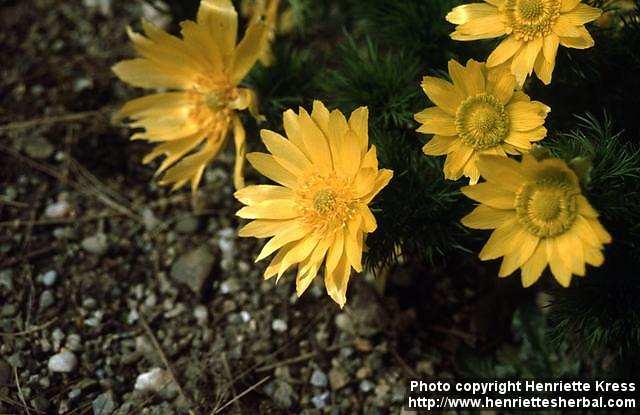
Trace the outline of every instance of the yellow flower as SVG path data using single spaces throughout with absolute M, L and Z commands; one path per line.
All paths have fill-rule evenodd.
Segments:
M 230 0 L 201 0 L 196 22 L 186 21 L 181 23 L 182 39 L 168 34 L 146 21 L 142 22 L 146 37 L 128 30 L 129 36 L 140 58 L 118 62 L 112 69 L 121 80 L 133 86 L 166 90 L 127 102 L 116 115 L 116 120 L 130 118 L 132 127 L 145 129 L 132 135 L 132 139 L 142 139 L 159 144 L 142 160 L 145 164 L 162 155 L 166 156 L 156 174 L 166 172 L 159 184 L 174 186 L 174 190 L 190 182 L 192 191 L 196 190 L 206 166 L 217 154 L 225 143 L 231 129 L 234 133 L 236 152 L 234 183 L 239 188 L 243 186 L 242 170 L 245 151 L 245 131 L 238 115 L 239 111 L 247 109 L 258 119 L 257 101 L 254 91 L 237 86 L 254 65 L 266 42 L 268 32 L 266 26 L 259 22 L 249 26 L 243 39 L 236 45 L 237 29 L 237 14 Z
M 415 119 L 423 125 L 417 131 L 426 134 L 434 134 L 433 138 L 423 147 L 424 154 L 434 156 L 447 154 L 444 171 L 446 179 L 458 180 L 462 175 L 469 177 L 471 185 L 477 183 L 480 175 L 475 163 L 481 154 L 499 155 L 505 157 L 526 152 L 531 148 L 531 143 L 543 139 L 548 132 L 543 125 L 550 108 L 539 102 L 533 101 L 521 91 L 515 91 L 515 77 L 503 69 L 486 70 L 484 63 L 469 60 L 465 68 L 453 59 L 449 63 L 449 73 L 453 83 L 434 77 L 424 77 L 422 87 L 429 98 L 435 105 L 415 115 Z
M 562 160 L 554 159 L 536 160 L 532 155 L 524 155 L 521 164 L 511 159 L 492 156 L 484 156 L 480 158 L 478 165 L 487 182 L 462 188 L 462 192 L 468 197 L 481 203 L 474 211 L 461 220 L 464 225 L 477 229 L 496 229 L 478 256 L 484 261 L 504 257 L 499 273 L 499 277 L 506 277 L 521 267 L 522 285 L 527 287 L 536 282 L 548 264 L 557 281 L 564 287 L 568 287 L 573 273 L 579 276 L 585 276 L 585 263 L 598 267 L 604 262 L 603 245 L 611 242 L 611 237 L 599 222 L 598 214 L 581 193 L 579 182 L 575 174 Z
M 324 282 L 329 296 L 342 307 L 346 301 L 346 291 L 351 269 L 362 272 L 362 254 L 365 235 L 377 229 L 376 221 L 368 205 L 380 190 L 387 185 L 393 174 L 391 170 L 379 170 L 375 146 L 368 147 L 368 110 L 364 106 L 353 112 L 348 121 L 339 110 L 329 112 L 321 102 L 315 100 L 312 115 L 300 107 L 299 114 L 289 110 L 283 114 L 284 127 L 288 139 L 272 131 L 262 130 L 260 135 L 271 154 L 251 153 L 246 156 L 249 162 L 262 174 L 281 185 L 265 185 L 249 186 L 236 192 L 235 197 L 247 206 L 236 212 L 240 218 L 255 219 L 240 230 L 239 235 L 243 237 L 272 238 L 263 248 L 256 260 L 262 260 L 278 250 L 264 274 L 265 278 L 279 277 L 291 267 L 297 265 L 296 291 L 299 297 L 315 278 L 324 261 Z
M 445 18 L 450 22 L 457 25 L 451 36 L 454 40 L 468 41 L 507 36 L 487 59 L 487 66 L 491 68 L 507 62 L 519 85 L 523 85 L 526 77 L 534 72 L 546 84 L 550 84 L 555 64 L 557 50 L 559 45 L 572 48 L 585 49 L 594 46 L 594 40 L 583 25 L 596 19 L 601 15 L 601 10 L 584 4 L 579 0 L 485 0 L 485 3 L 474 3 L 455 7 Z
M 289 7 L 278 16 L 280 0 L 244 0 L 241 4 L 242 15 L 250 17 L 250 22 L 253 23 L 263 20 L 267 26 L 269 31 L 269 42 L 265 43 L 264 47 L 259 58 L 261 63 L 265 66 L 272 66 L 274 59 L 271 43 L 275 40 L 276 33 L 288 33 L 292 30 L 293 24 L 293 16 L 292 11 Z

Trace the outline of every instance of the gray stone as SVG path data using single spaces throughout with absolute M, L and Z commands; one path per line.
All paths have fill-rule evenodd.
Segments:
M 81 243 L 82 248 L 86 251 L 93 254 L 100 255 L 105 254 L 108 248 L 108 243 L 107 236 L 103 233 L 98 233 L 95 235 L 91 236 L 84 239 Z
M 38 281 L 48 287 L 52 286 L 56 283 L 57 279 L 58 276 L 56 271 L 54 270 L 50 270 L 42 274 L 38 277 Z
M 142 215 L 143 223 L 145 227 L 148 231 L 150 231 L 156 228 L 161 222 L 157 217 L 156 217 L 151 209 L 147 208 L 143 210 Z
M 210 248 L 204 245 L 195 249 L 180 256 L 176 262 L 172 265 L 170 276 L 176 281 L 186 285 L 196 294 L 200 293 L 206 280 L 210 274 L 216 258 L 212 255 Z
M 317 409 L 321 409 L 325 407 L 327 403 L 330 393 L 327 391 L 319 395 L 312 397 L 311 401 L 313 404 Z
M 41 310 L 45 310 L 51 306 L 55 303 L 55 298 L 53 294 L 50 290 L 45 290 L 41 295 L 39 301 L 39 307 Z
M 116 410 L 116 405 L 114 401 L 114 396 L 112 391 L 107 392 L 103 393 L 93 400 L 92 405 L 94 415 L 110 415 Z
M 68 373 L 73 371 L 76 367 L 78 363 L 77 359 L 74 353 L 70 351 L 63 349 L 61 352 L 51 357 L 48 362 L 48 367 L 51 372 L 55 372 Z
M 324 387 L 327 385 L 328 381 L 327 377 L 325 373 L 317 369 L 316 368 L 312 374 L 310 381 L 311 384 L 318 387 Z

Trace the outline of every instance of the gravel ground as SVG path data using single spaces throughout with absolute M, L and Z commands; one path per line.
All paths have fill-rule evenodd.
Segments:
M 132 1 L 76 1 L 35 0 L 5 3 L 0 10 L 3 61 L 0 83 L 0 165 L 2 169 L 0 215 L 0 414 L 129 414 L 302 413 L 306 414 L 401 413 L 408 377 L 451 377 L 454 370 L 450 355 L 461 344 L 474 344 L 475 337 L 466 332 L 485 323 L 472 321 L 464 311 L 470 295 L 464 289 L 420 281 L 421 267 L 411 264 L 395 267 L 385 298 L 380 297 L 370 274 L 353 279 L 349 303 L 342 311 L 326 295 L 320 282 L 301 299 L 296 298 L 292 278 L 284 278 L 279 284 L 261 279 L 262 266 L 252 263 L 260 244 L 252 240 L 238 240 L 230 179 L 232 155 L 226 152 L 206 173 L 201 192 L 194 201 L 186 190 L 171 194 L 152 183 L 153 168 L 140 165 L 146 144 L 129 142 L 127 129 L 110 125 L 110 111 L 125 100 L 139 94 L 111 77 L 109 66 L 130 53 L 123 28 L 143 16 L 157 20 L 158 16 Z M 444 298 L 439 292 L 459 292 L 460 298 Z M 436 323 L 428 316 L 440 316 Z

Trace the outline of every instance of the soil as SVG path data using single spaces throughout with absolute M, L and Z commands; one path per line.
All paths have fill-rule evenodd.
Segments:
M 201 189 L 194 199 L 187 190 L 171 193 L 153 183 L 153 167 L 140 164 L 148 144 L 129 141 L 130 130 L 110 123 L 111 114 L 121 103 L 142 93 L 114 79 L 109 66 L 132 53 L 123 29 L 151 12 L 138 2 L 33 0 L 0 3 L 0 39 L 3 61 L 0 80 L 0 397 L 0 414 L 133 414 L 302 413 L 307 414 L 402 413 L 408 378 L 454 376 L 453 351 L 461 344 L 474 344 L 477 336 L 470 334 L 469 297 L 465 290 L 421 281 L 422 266 L 409 263 L 379 272 L 393 275 L 383 297 L 371 273 L 353 278 L 348 305 L 341 311 L 326 295 L 320 280 L 298 300 L 291 275 L 278 283 L 261 279 L 263 265 L 252 262 L 261 243 L 236 237 L 238 204 L 231 195 L 232 152 L 226 152 L 207 170 Z M 459 299 L 443 293 L 459 292 Z

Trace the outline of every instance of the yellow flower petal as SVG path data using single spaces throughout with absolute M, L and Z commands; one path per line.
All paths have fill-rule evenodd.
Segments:
M 562 0 L 561 9 L 559 10 L 563 13 L 569 12 L 578 6 L 582 0 Z
M 472 20 L 490 16 L 498 16 L 498 9 L 492 5 L 480 3 L 474 3 L 472 4 L 468 4 L 455 7 L 453 10 L 446 15 L 446 20 L 451 23 L 458 25 L 466 23 Z
M 305 227 L 297 221 L 289 221 L 282 227 L 280 232 L 275 236 L 265 245 L 255 261 L 255 263 L 267 257 L 285 245 L 299 240 L 309 233 Z
M 302 130 L 300 124 L 299 119 L 295 112 L 291 110 L 286 110 L 283 115 L 283 125 L 287 136 L 289 140 L 303 152 L 310 161 L 309 153 L 306 149 L 302 136 Z
M 539 238 L 527 232 L 521 232 L 518 241 L 518 245 L 516 249 L 510 253 L 506 254 L 503 259 L 498 276 L 501 277 L 505 277 L 511 274 L 523 265 L 530 259 L 538 245 L 539 241 Z
M 457 26 L 456 31 L 450 36 L 456 40 L 477 40 L 497 37 L 506 34 L 506 28 L 503 19 L 500 15 L 496 14 L 494 15 L 490 15 L 470 20 L 463 24 Z
M 543 238 L 539 243 L 534 252 L 528 260 L 522 267 L 521 276 L 523 287 L 528 287 L 534 284 L 539 278 L 546 267 L 548 262 L 547 259 L 547 242 Z
M 519 167 L 517 162 L 508 158 L 496 156 L 481 156 L 477 163 L 484 178 L 493 184 L 515 192 L 519 190 L 526 181 L 527 178 Z
M 585 49 L 590 48 L 594 46 L 595 42 L 589 33 L 583 26 L 577 29 L 579 36 L 577 37 L 560 37 L 560 44 L 567 47 L 578 49 Z
M 543 126 L 527 131 L 511 131 L 504 141 L 515 146 L 522 149 L 529 149 L 531 146 L 531 142 L 539 141 L 546 137 L 547 133 L 547 129 Z
M 524 232 L 517 222 L 515 218 L 506 221 L 494 231 L 492 233 L 489 239 L 479 254 L 479 258 L 484 261 L 485 260 L 495 259 L 514 251 L 517 247 Z
M 367 107 L 360 107 L 353 111 L 350 117 L 348 122 L 350 127 L 354 132 L 358 138 L 361 154 L 364 155 L 367 151 L 368 144 L 369 140 L 368 127 L 368 117 L 369 113 Z
M 528 75 L 530 75 L 533 71 L 535 62 L 542 49 L 543 42 L 543 38 L 536 38 L 526 43 L 514 57 L 511 66 L 511 71 L 515 76 L 518 84 L 523 85 Z
M 517 102 L 509 104 L 506 108 L 507 113 L 508 113 L 512 129 L 518 131 L 529 131 L 537 128 L 544 124 L 547 115 L 550 111 L 549 107 L 537 101 L 533 101 L 531 102 Z
M 464 167 L 471 157 L 473 153 L 473 148 L 461 143 L 458 148 L 448 154 L 443 169 L 446 179 L 457 180 L 462 176 Z
M 512 99 L 516 85 L 516 79 L 507 69 L 494 69 L 489 72 L 488 81 L 487 92 L 497 98 L 504 105 L 508 104 L 511 99 Z
M 192 80 L 182 74 L 166 69 L 147 59 L 140 58 L 125 60 L 118 63 L 112 67 L 112 71 L 123 81 L 133 86 L 148 88 L 163 88 L 186 89 L 192 87 Z
M 246 155 L 247 159 L 253 167 L 265 176 L 279 184 L 291 188 L 297 188 L 297 177 L 291 172 L 286 169 L 276 161 L 272 155 L 261 153 L 250 153 Z
M 461 188 L 461 192 L 466 196 L 476 201 L 497 209 L 515 209 L 515 204 L 516 194 L 511 191 L 496 187 L 495 185 L 488 183 L 482 183 L 472 186 L 466 186 Z
M 238 217 L 246 219 L 293 219 L 299 217 L 301 214 L 299 207 L 294 200 L 288 199 L 278 200 L 280 199 L 274 199 L 272 200 L 266 200 L 249 206 L 245 206 L 236 213 Z
M 236 115 L 233 119 L 235 152 L 234 169 L 234 174 L 233 179 L 235 188 L 240 189 L 244 187 L 244 177 L 243 173 L 246 151 L 246 133 L 241 121 Z
M 472 96 L 485 91 L 485 77 L 482 71 L 482 65 L 475 61 L 469 60 L 466 68 L 453 59 L 448 62 L 448 70 L 453 82 L 454 86 L 466 96 Z
M 584 252 L 585 261 L 589 264 L 597 267 L 601 266 L 604 262 L 604 256 L 601 250 L 599 249 L 588 246 L 583 246 Z
M 569 286 L 571 281 L 571 264 L 564 261 L 561 255 L 560 251 L 562 247 L 558 242 L 557 238 L 547 239 L 547 259 L 549 263 L 551 271 L 557 281 L 565 288 Z
M 424 145 L 422 149 L 426 156 L 427 155 L 438 156 L 447 154 L 451 152 L 456 148 L 453 144 L 456 144 L 456 137 L 447 137 L 439 135 L 435 135 L 431 140 Z
M 573 9 L 567 13 L 562 15 L 564 19 L 568 19 L 566 20 L 571 24 L 578 26 L 582 25 L 595 20 L 602 15 L 602 10 L 588 5 L 583 3 L 580 3 Z
M 251 205 L 272 199 L 293 199 L 295 195 L 291 189 L 285 187 L 272 185 L 252 185 L 238 190 L 234 193 L 234 197 L 242 203 L 247 205 Z
M 562 14 L 557 18 L 556 22 L 552 28 L 553 32 L 561 38 L 566 37 L 580 37 L 581 33 L 578 29 L 578 25 L 574 24 L 567 14 Z
M 268 29 L 262 22 L 250 25 L 247 29 L 245 35 L 234 51 L 231 63 L 230 76 L 232 85 L 237 85 L 247 75 L 258 59 L 267 41 Z
M 435 134 L 447 136 L 453 136 L 457 135 L 457 130 L 454 117 L 450 115 L 438 107 L 430 107 L 414 115 L 415 120 L 422 124 L 417 130 L 419 132 L 425 134 Z
M 281 261 L 278 271 L 278 278 L 276 281 L 292 266 L 301 262 L 309 256 L 318 244 L 319 240 L 318 236 L 314 235 L 307 235 L 306 237 L 294 243 L 293 247 L 286 254 Z
M 425 76 L 422 83 L 422 88 L 433 103 L 449 114 L 455 116 L 457 110 L 463 99 L 462 95 L 451 83 L 435 77 Z
M 348 260 L 345 253 L 343 254 L 338 263 L 334 271 L 325 273 L 325 286 L 330 297 L 342 308 L 346 302 L 346 294 L 350 271 Z
M 292 225 L 291 220 L 264 220 L 261 219 L 252 221 L 241 228 L 238 232 L 238 236 L 245 237 L 267 238 L 275 235 L 281 231 L 284 227 Z
M 197 23 L 203 25 L 208 28 L 210 36 L 213 38 L 221 53 L 225 66 L 230 62 L 236 45 L 237 31 L 237 13 L 231 1 L 229 0 L 201 0 L 197 16 Z
M 551 83 L 553 71 L 555 66 L 555 61 L 550 62 L 545 59 L 541 53 L 538 57 L 534 66 L 534 70 L 537 76 L 545 85 L 549 85 Z
M 515 220 L 515 212 L 510 210 L 498 209 L 483 205 L 479 205 L 470 213 L 464 217 L 461 221 L 462 224 L 470 228 L 477 229 L 495 229 L 510 221 Z M 476 187 L 474 186 L 466 186 L 469 187 Z
M 324 134 L 303 108 L 300 109 L 299 121 L 304 145 L 307 150 L 307 154 L 314 165 L 323 171 L 329 171 L 333 166 L 329 144 Z
M 305 171 L 311 169 L 311 163 L 300 150 L 300 149 L 288 140 L 275 132 L 264 129 L 260 131 L 261 137 L 265 145 L 279 163 L 289 171 L 297 175 L 301 174 Z
M 159 183 L 163 185 L 173 184 L 172 190 L 176 190 L 190 180 L 192 192 L 195 192 L 201 179 L 204 169 L 209 162 L 216 156 L 220 148 L 220 143 L 209 141 L 205 145 L 202 150 L 185 158 L 166 171 L 162 179 Z
M 577 199 L 578 210 L 580 214 L 588 218 L 596 218 L 599 216 L 598 212 L 594 209 L 585 197 L 580 194 Z
M 373 188 L 363 199 L 364 203 L 370 203 L 373 199 L 383 188 L 387 186 L 390 181 L 393 177 L 393 171 L 388 169 L 383 169 L 378 171 L 378 175 L 375 181 Z M 375 224 L 375 220 L 374 218 L 373 228 L 368 226 L 367 229 L 374 229 L 366 232 L 373 232 L 376 226 Z
M 487 66 L 491 68 L 491 67 L 495 67 L 507 61 L 513 57 L 521 48 L 524 48 L 525 44 L 523 41 L 519 40 L 514 36 L 507 36 L 490 55 L 487 60 Z
M 352 268 L 357 272 L 362 272 L 363 235 L 361 231 L 356 237 L 346 232 L 344 239 L 344 245 L 349 263 Z

